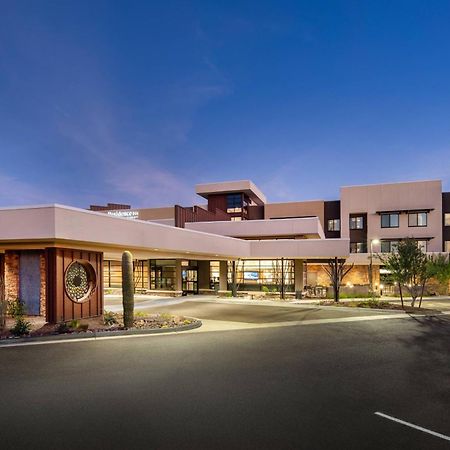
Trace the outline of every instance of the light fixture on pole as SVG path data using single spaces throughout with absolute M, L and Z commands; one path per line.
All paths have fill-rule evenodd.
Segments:
M 369 251 L 370 249 L 369 256 L 369 287 L 372 298 L 374 297 L 373 284 L 373 244 L 377 245 L 380 243 L 379 239 L 371 239 L 370 242 Z

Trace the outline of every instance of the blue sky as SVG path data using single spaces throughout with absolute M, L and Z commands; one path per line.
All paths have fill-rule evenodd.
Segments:
M 188 205 L 197 200 L 193 192 L 195 183 L 251 178 L 272 201 L 338 198 L 339 186 L 405 180 L 442 178 L 446 191 L 450 189 L 450 1 L 253 1 L 158 2 L 154 1 L 42 1 L 0 0 L 0 205 L 60 202 L 86 208 L 90 203 L 125 202 L 135 206 Z

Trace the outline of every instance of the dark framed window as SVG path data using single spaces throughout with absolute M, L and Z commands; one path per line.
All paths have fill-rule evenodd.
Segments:
M 399 226 L 399 214 L 397 213 L 389 213 L 387 214 L 381 214 L 381 228 L 398 228 Z
M 352 230 L 356 230 L 363 229 L 364 227 L 364 217 L 362 216 L 357 216 L 355 217 L 350 217 L 350 229 Z
M 242 194 L 237 193 L 239 194 L 228 194 L 227 197 L 227 212 L 230 213 L 235 213 L 242 212 L 243 202 L 242 198 Z
M 328 221 L 328 231 L 340 231 L 340 219 L 331 219 L 329 220 Z
M 384 253 L 388 253 L 395 252 L 397 248 L 398 244 L 398 241 L 381 240 L 381 252 Z
M 365 242 L 351 242 L 350 245 L 350 253 L 367 253 L 367 243 Z
M 427 251 L 427 240 L 416 240 L 418 248 L 422 250 L 422 252 L 426 253 Z
M 411 227 L 426 227 L 427 225 L 427 216 L 428 216 L 427 212 L 419 212 L 415 213 L 409 213 L 408 216 L 408 226 Z
M 444 216 L 444 225 L 446 226 L 450 226 L 450 213 L 445 213 Z

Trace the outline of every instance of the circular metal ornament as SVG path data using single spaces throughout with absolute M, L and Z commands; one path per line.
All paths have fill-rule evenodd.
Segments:
M 68 296 L 71 300 L 77 303 L 81 303 L 87 300 L 96 286 L 96 278 L 95 271 L 92 265 L 86 261 L 77 260 L 71 263 L 66 270 L 64 279 L 65 289 Z

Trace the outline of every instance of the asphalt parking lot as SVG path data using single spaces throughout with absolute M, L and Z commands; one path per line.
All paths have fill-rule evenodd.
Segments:
M 396 319 L 298 326 L 263 327 L 256 329 L 199 333 L 192 332 L 164 335 L 19 347 L 0 348 L 0 385 L 2 404 L 0 411 L 1 449 L 80 449 L 245 449 L 449 449 L 450 421 L 448 411 L 450 404 L 450 320 L 446 317 Z M 378 412 L 423 428 L 419 430 L 375 414 Z

